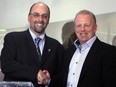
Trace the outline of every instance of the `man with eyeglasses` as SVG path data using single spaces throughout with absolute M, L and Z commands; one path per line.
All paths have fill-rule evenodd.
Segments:
M 48 6 L 45 3 L 39 2 L 36 3 L 31 6 L 28 16 L 28 20 L 30 24 L 30 28 L 25 31 L 19 32 L 15 32 L 9 33 L 5 36 L 4 41 L 4 45 L 1 54 L 1 68 L 3 73 L 5 74 L 4 81 L 24 81 L 29 82 L 31 81 L 34 85 L 34 87 L 44 87 L 48 85 L 50 86 L 50 81 L 51 83 L 53 78 L 54 79 L 58 74 L 59 73 L 62 62 L 62 61 L 64 50 L 63 46 L 56 40 L 46 35 L 45 30 L 47 26 L 49 23 L 50 14 L 50 10 Z M 40 38 L 41 39 L 38 44 L 38 45 L 40 49 L 41 58 L 39 60 L 38 55 L 39 55 L 36 49 L 35 40 L 36 38 Z

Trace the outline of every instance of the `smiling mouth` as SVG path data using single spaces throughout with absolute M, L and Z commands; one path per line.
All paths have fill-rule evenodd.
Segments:
M 81 35 L 87 35 L 87 33 L 83 32 L 81 33 L 79 34 Z
M 38 23 L 37 24 L 38 26 L 42 26 L 42 24 Z
M 43 24 L 41 23 L 36 23 L 35 25 L 39 27 L 43 26 Z

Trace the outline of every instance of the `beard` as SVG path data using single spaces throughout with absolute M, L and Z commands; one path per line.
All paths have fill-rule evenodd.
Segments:
M 35 32 L 40 34 L 44 33 L 44 32 L 46 28 L 46 26 L 44 22 L 36 22 L 35 20 L 34 25 L 34 30 Z

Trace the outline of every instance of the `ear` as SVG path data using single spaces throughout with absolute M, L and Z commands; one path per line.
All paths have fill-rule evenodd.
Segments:
M 30 22 L 30 15 L 28 15 L 28 22 Z
M 94 27 L 94 32 L 98 31 L 97 30 L 97 23 Z

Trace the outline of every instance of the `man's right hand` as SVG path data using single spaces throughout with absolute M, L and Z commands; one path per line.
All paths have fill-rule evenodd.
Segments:
M 39 70 L 38 74 L 37 75 L 37 80 L 38 84 L 48 85 L 50 81 L 50 75 L 48 71 L 46 70 L 41 71 L 43 70 Z

